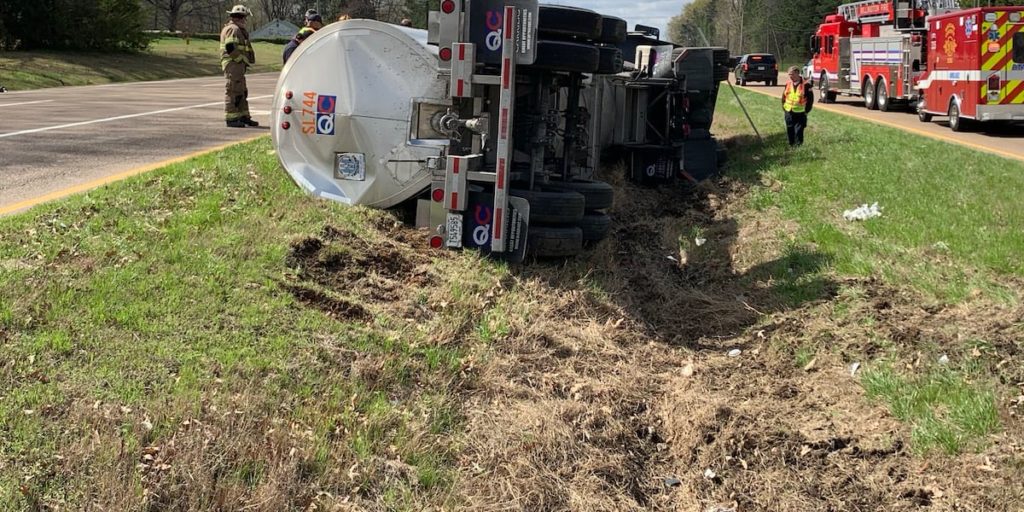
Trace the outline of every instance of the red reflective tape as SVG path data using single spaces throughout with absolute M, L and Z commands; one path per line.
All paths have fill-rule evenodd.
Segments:
M 504 59 L 503 61 L 502 84 L 503 89 L 509 89 L 510 83 L 510 65 L 511 59 Z
M 505 176 L 506 162 L 505 158 L 499 158 L 497 163 L 496 182 L 496 188 L 502 191 L 505 187 Z
M 453 158 L 453 174 L 458 174 L 460 168 L 461 158 Z
M 499 126 L 499 140 L 508 140 L 508 107 L 502 108 L 500 117 Z
M 505 12 L 505 32 L 504 37 L 505 41 L 512 41 L 512 32 L 514 13 L 514 7 L 506 7 Z
M 463 79 L 458 79 L 457 82 L 457 90 L 456 95 L 461 97 L 463 94 L 464 87 L 464 83 Z
M 458 205 L 458 192 L 453 191 L 450 196 L 451 198 L 451 202 L 450 209 L 457 209 Z
M 494 218 L 493 237 L 496 240 L 500 240 L 503 238 L 502 233 L 502 226 L 503 208 L 495 208 Z
M 465 44 L 460 44 L 459 47 L 459 54 L 458 59 L 461 61 L 465 60 Z

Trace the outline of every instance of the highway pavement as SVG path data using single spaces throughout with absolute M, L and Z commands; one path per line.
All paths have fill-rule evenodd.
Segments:
M 268 134 L 269 110 L 278 73 L 248 75 L 250 111 L 261 126 L 257 128 L 226 128 L 223 115 L 224 78 L 219 76 L 176 80 L 43 89 L 0 93 L 0 215 L 22 210 L 39 202 L 87 189 L 199 153 Z

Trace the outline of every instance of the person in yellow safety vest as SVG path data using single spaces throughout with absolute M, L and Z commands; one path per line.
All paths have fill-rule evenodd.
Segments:
M 227 23 L 222 30 L 220 37 L 221 65 L 226 81 L 225 110 L 225 118 L 227 127 L 235 127 L 258 126 L 258 122 L 251 119 L 247 99 L 248 93 L 245 75 L 247 68 L 255 63 L 255 56 L 248 33 L 245 27 L 247 16 L 251 14 L 248 8 L 243 5 L 235 5 L 228 13 L 230 17 Z
M 807 123 L 807 115 L 813 108 L 814 99 L 811 84 L 803 80 L 798 67 L 793 66 L 788 69 L 789 78 L 781 99 L 784 112 L 788 138 L 790 146 L 803 144 L 805 130 Z

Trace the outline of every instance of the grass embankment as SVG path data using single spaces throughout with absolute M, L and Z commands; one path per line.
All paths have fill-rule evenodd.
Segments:
M 60 52 L 42 51 L 18 52 L 0 52 L 0 84 L 12 91 L 60 86 L 93 85 L 118 82 L 145 81 L 218 75 L 222 73 L 219 61 L 219 42 L 211 40 L 173 38 L 166 37 L 153 40 L 148 50 L 135 53 Z M 255 73 L 281 70 L 281 45 L 264 42 L 255 42 L 254 47 L 258 63 L 249 71 Z
M 1024 204 L 1015 199 L 1024 188 L 1024 164 L 925 138 L 909 136 L 899 130 L 860 122 L 824 110 L 811 113 L 806 146 L 794 149 L 786 147 L 778 101 L 744 91 L 739 92 L 760 130 L 769 132 L 763 147 L 748 138 L 751 149 L 735 154 L 729 175 L 754 184 L 746 201 L 753 211 L 776 213 L 799 226 L 785 234 L 791 245 L 809 247 L 828 255 L 830 275 L 876 277 L 895 289 L 892 300 L 907 292 L 927 310 L 953 304 L 963 310 L 960 322 L 980 324 L 978 329 L 965 329 L 960 325 L 934 325 L 939 332 L 914 339 L 878 339 L 884 360 L 917 351 L 913 371 L 884 363 L 862 374 L 867 395 L 887 401 L 896 417 L 911 422 L 916 450 L 941 449 L 954 454 L 999 428 L 998 408 L 989 388 L 999 382 L 1014 383 L 1017 372 L 1002 373 L 979 361 L 982 349 L 1002 365 L 1009 363 L 992 345 L 991 321 L 1000 330 L 1020 333 L 1019 303 L 1024 264 L 1018 255 L 1024 250 L 1024 232 L 1019 227 L 1024 215 Z M 856 287 L 838 289 L 839 299 L 831 312 L 840 318 L 849 317 L 865 299 L 865 290 Z M 751 132 L 731 92 L 720 106 L 730 130 Z M 861 222 L 844 221 L 842 211 L 877 202 L 883 210 L 882 217 Z M 820 347 L 803 347 L 796 352 L 797 364 L 803 367 Z M 921 334 L 916 314 L 898 318 L 907 325 L 897 326 Z M 979 312 L 988 303 L 1005 312 L 1000 319 Z M 943 357 L 945 351 L 956 351 L 951 368 Z M 856 320 L 870 326 L 879 318 L 868 316 Z M 1015 351 L 1017 344 L 998 349 Z M 921 368 L 922 350 L 926 361 Z
M 1021 225 L 1024 216 L 1007 192 L 1020 185 L 1017 164 L 817 111 L 804 148 L 785 148 L 776 101 L 742 92 L 769 143 L 754 144 L 731 97 L 721 98 L 718 130 L 734 149 L 727 177 L 697 191 L 640 189 L 620 183 L 612 237 L 568 264 L 511 267 L 467 253 L 425 251 L 421 234 L 398 224 L 390 214 L 309 199 L 281 171 L 266 139 L 176 165 L 0 221 L 0 505 L 21 508 L 192 510 L 236 509 L 281 510 L 477 508 L 608 510 L 675 509 L 682 504 L 736 503 L 745 510 L 890 510 L 929 505 L 1007 511 L 1024 496 L 1016 383 L 1024 381 L 1016 290 L 1018 239 L 1002 225 Z M 885 207 L 884 217 L 857 224 L 841 220 L 841 209 L 873 200 Z

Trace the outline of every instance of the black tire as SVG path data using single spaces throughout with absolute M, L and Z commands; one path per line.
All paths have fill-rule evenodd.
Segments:
M 960 111 L 956 101 L 951 101 L 948 111 L 950 129 L 954 132 L 960 132 L 965 131 L 967 127 L 964 119 L 960 117 Z
M 576 226 L 563 227 L 541 226 L 530 225 L 528 229 L 526 250 L 529 255 L 536 257 L 570 257 L 578 255 L 583 249 L 583 232 L 581 228 Z
M 536 58 L 534 63 L 527 67 L 555 71 L 593 73 L 598 69 L 600 54 L 598 48 L 592 45 L 561 41 L 537 40 L 536 45 Z
M 877 82 L 875 95 L 876 99 L 876 103 L 879 110 L 885 112 L 889 112 L 892 106 L 888 96 L 887 84 L 884 77 Z
M 868 76 L 862 86 L 862 95 L 865 107 L 869 110 L 877 110 L 878 106 L 875 94 L 875 82 Z
M 821 103 L 828 104 L 835 102 L 835 93 L 829 90 L 829 83 L 827 74 L 822 70 L 818 84 L 819 92 L 819 98 Z
M 622 72 L 623 68 L 623 59 L 621 50 L 615 47 L 607 46 L 598 46 L 599 54 L 599 63 L 595 73 L 598 74 L 616 74 Z
M 540 5 L 539 7 L 537 27 L 539 36 L 552 36 L 558 38 L 578 38 L 596 40 L 601 36 L 602 28 L 602 16 L 596 12 L 586 9 L 566 6 Z M 541 53 L 538 46 L 538 58 Z
M 601 23 L 601 34 L 597 40 L 602 43 L 617 44 L 625 41 L 627 34 L 627 25 L 626 21 L 620 18 L 608 16 L 602 16 Z
M 606 182 L 589 180 L 574 180 L 567 182 L 559 182 L 557 181 L 544 185 L 543 189 L 558 192 L 574 192 L 583 196 L 585 200 L 585 210 L 600 210 L 612 207 L 614 200 L 614 188 Z
M 584 242 L 595 242 L 605 239 L 610 232 L 611 228 L 611 217 L 603 213 L 587 213 L 580 221 L 578 225 L 582 231 L 582 237 Z
M 584 195 L 574 192 L 512 189 L 510 193 L 514 196 L 526 199 L 530 204 L 530 223 L 556 224 L 576 224 L 584 215 L 586 204 Z
M 924 100 L 923 98 L 920 98 L 917 106 L 917 110 L 918 118 L 920 122 L 925 123 L 931 122 L 933 115 L 925 111 Z

